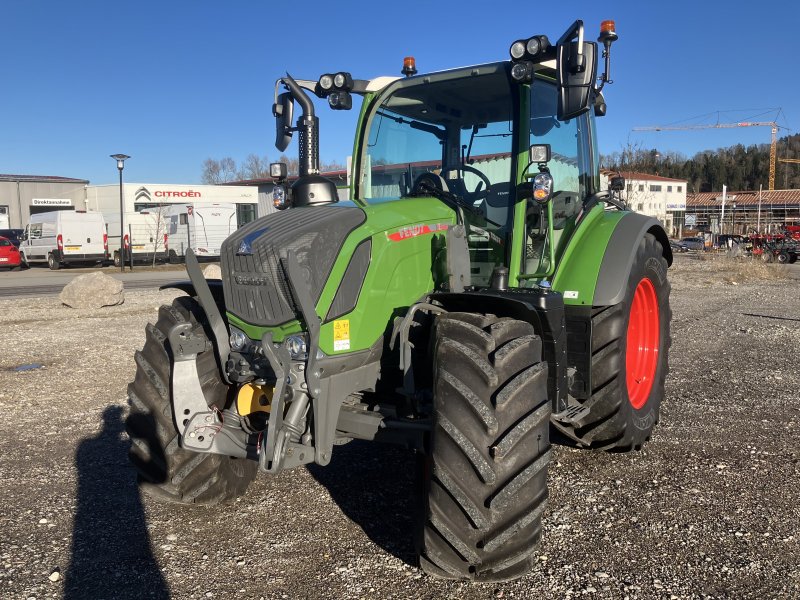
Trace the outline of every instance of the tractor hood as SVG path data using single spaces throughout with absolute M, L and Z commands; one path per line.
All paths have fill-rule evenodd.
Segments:
M 299 331 L 300 312 L 289 286 L 286 269 L 288 252 L 295 252 L 305 284 L 321 320 L 321 347 L 326 354 L 335 353 L 349 344 L 336 345 L 328 326 L 338 319 L 352 319 L 350 350 L 371 346 L 391 322 L 396 311 L 409 306 L 445 281 L 445 241 L 447 230 L 456 220 L 455 212 L 435 198 L 404 198 L 395 200 L 374 200 L 362 207 L 346 201 L 326 206 L 295 207 L 260 218 L 237 231 L 224 242 L 221 252 L 221 263 L 226 310 L 233 323 L 254 339 L 260 339 L 266 330 L 272 330 L 277 342 L 290 330 Z
M 238 230 L 223 243 L 221 251 L 221 269 L 223 274 L 223 286 L 227 311 L 246 322 L 257 326 L 278 326 L 296 318 L 297 310 L 286 279 L 284 263 L 288 251 L 294 251 L 314 301 L 318 300 L 333 265 L 347 236 L 367 219 L 364 211 L 355 207 L 296 207 L 269 215 L 250 223 Z

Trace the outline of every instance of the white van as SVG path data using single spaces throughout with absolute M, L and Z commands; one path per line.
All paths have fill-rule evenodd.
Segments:
M 56 270 L 63 265 L 73 263 L 104 263 L 108 258 L 105 222 L 102 213 L 65 210 L 41 213 L 32 215 L 25 229 L 19 249 L 23 264 L 47 263 L 51 269 Z
M 192 248 L 198 258 L 214 258 L 219 256 L 222 242 L 237 229 L 237 218 L 236 205 L 232 203 L 214 203 L 210 204 L 176 204 L 167 206 L 161 209 L 167 224 L 169 262 L 177 262 L 185 255 L 188 248 Z
M 167 261 L 167 252 L 169 219 L 157 211 L 143 211 L 139 212 L 126 213 L 124 217 L 124 230 L 123 242 L 125 249 L 124 256 L 125 264 L 129 264 L 132 254 L 134 262 L 145 263 L 151 263 L 155 261 Z M 113 260 L 115 266 L 120 266 L 121 257 L 120 250 L 120 214 L 104 213 L 107 229 L 109 257 Z

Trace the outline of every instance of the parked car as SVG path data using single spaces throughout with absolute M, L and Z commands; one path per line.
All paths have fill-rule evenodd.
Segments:
M 12 244 L 18 248 L 20 244 L 24 229 L 0 229 L 0 237 L 3 237 L 9 240 Z
M 5 237 L 0 237 L 0 269 L 4 269 L 19 268 L 21 261 L 19 251 L 12 241 Z
M 703 250 L 705 247 L 705 242 L 704 238 L 700 237 L 685 237 L 678 243 L 683 246 L 688 250 Z
M 683 245 L 678 241 L 674 240 L 670 240 L 670 246 L 674 254 L 675 252 L 680 253 L 688 251 L 688 247 L 687 249 L 685 245 Z

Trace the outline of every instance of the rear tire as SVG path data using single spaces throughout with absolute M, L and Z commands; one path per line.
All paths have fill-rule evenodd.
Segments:
M 177 264 L 181 263 L 181 259 L 174 250 L 169 250 L 168 255 L 168 260 L 169 264 Z
M 121 262 L 120 253 L 118 252 L 114 252 L 113 257 L 113 266 L 118 268 L 121 267 Z
M 525 575 L 536 562 L 533 554 L 541 536 L 541 518 L 547 502 L 547 466 L 550 460 L 549 425 L 550 405 L 547 393 L 547 365 L 541 361 L 541 341 L 529 323 L 489 315 L 450 313 L 437 318 L 434 370 L 434 428 L 422 471 L 423 509 L 418 536 L 419 566 L 429 575 L 451 579 L 468 579 L 480 581 L 505 581 Z
M 668 266 L 662 254 L 662 247 L 652 234 L 646 234 L 640 241 L 631 270 L 624 299 L 617 305 L 595 308 L 592 315 L 592 351 L 591 374 L 592 396 L 584 402 L 590 413 L 572 426 L 553 420 L 554 426 L 580 446 L 606 450 L 623 451 L 638 450 L 650 438 L 653 427 L 658 421 L 668 367 L 668 353 L 671 343 L 670 330 L 671 312 L 669 302 L 670 286 L 666 274 Z
M 791 259 L 789 253 L 785 251 L 781 251 L 778 255 L 777 258 L 777 262 L 780 264 L 785 264 L 789 263 Z
M 51 270 L 60 270 L 61 264 L 57 258 L 50 252 L 47 256 L 47 261 L 48 265 Z
M 195 331 L 202 330 L 207 321 L 201 307 L 193 298 L 179 297 L 169 306 L 160 306 L 157 324 L 147 324 L 145 347 L 135 354 L 137 369 L 134 381 L 128 385 L 128 396 L 132 411 L 126 421 L 126 429 L 132 442 L 129 457 L 137 471 L 140 488 L 150 495 L 166 501 L 191 504 L 216 504 L 232 500 L 244 493 L 257 471 L 257 462 L 214 454 L 198 453 L 185 450 L 179 446 L 179 436 L 174 423 L 170 395 L 171 353 L 167 336 L 171 328 L 178 323 L 192 322 Z M 197 355 L 197 370 L 206 401 L 220 409 L 224 408 L 227 401 L 229 387 L 221 380 L 214 352 L 210 350 Z

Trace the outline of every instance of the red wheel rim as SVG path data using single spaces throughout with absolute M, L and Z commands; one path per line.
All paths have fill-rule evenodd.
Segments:
M 631 305 L 628 325 L 626 359 L 626 378 L 629 401 L 636 410 L 640 409 L 647 403 L 654 381 L 658 363 L 660 328 L 659 306 L 655 288 L 650 279 L 644 277 L 637 285 Z

